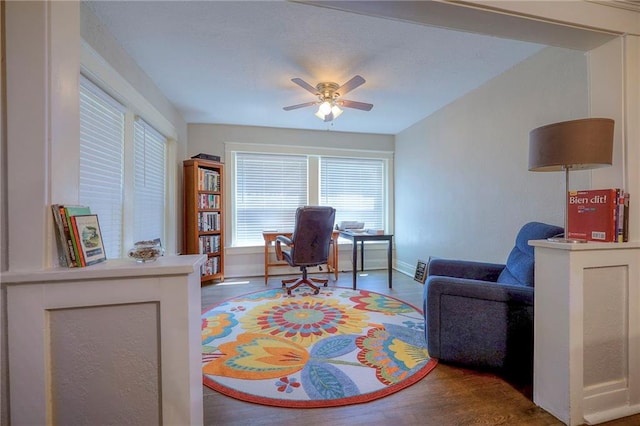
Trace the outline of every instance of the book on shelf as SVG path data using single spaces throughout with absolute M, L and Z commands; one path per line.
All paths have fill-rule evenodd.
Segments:
M 623 190 L 616 188 L 598 189 L 572 191 L 568 192 L 567 204 L 568 226 L 567 237 L 571 239 L 580 239 L 589 241 L 608 242 L 624 242 L 626 233 L 628 240 L 628 203 L 629 197 Z M 625 209 L 625 198 L 627 206 Z
M 61 266 L 74 267 L 81 266 L 76 241 L 71 224 L 70 217 L 76 214 L 89 214 L 90 210 L 87 206 L 54 204 L 51 206 L 53 215 L 56 232 L 57 244 L 59 250 L 58 257 Z
M 198 190 L 207 191 L 220 191 L 220 175 L 218 171 L 204 168 L 200 167 L 198 170 Z
M 199 253 L 201 254 L 212 253 L 216 253 L 220 251 L 220 235 L 206 235 L 199 237 Z
M 97 214 L 89 214 L 87 215 L 77 215 L 71 216 L 72 226 L 78 245 L 80 259 L 82 266 L 87 266 L 102 262 L 106 260 L 106 256 L 98 220 Z
M 203 232 L 210 231 L 216 231 L 220 230 L 220 225 L 221 225 L 219 212 L 198 212 L 198 229 Z
M 629 205 L 630 197 L 629 193 L 624 192 L 622 211 L 623 209 L 622 228 L 622 242 L 628 242 L 629 238 Z
M 200 153 L 191 157 L 193 159 L 202 159 L 211 161 L 220 162 L 221 158 L 220 156 L 209 154 L 204 153 Z
M 215 256 L 207 259 L 201 267 L 201 276 L 213 275 L 220 272 L 219 256 Z
M 216 194 L 199 194 L 199 198 L 198 209 L 220 209 L 220 195 Z
M 72 246 L 76 260 L 77 266 L 83 266 L 82 263 L 80 249 L 78 241 L 76 236 L 73 231 L 72 225 L 71 218 L 76 215 L 84 215 L 91 214 L 90 208 L 88 206 L 78 205 L 64 205 L 65 214 L 67 221 L 68 225 L 70 228 L 70 235 L 72 242 Z
M 64 211 L 64 207 L 58 204 L 54 204 L 51 206 L 54 223 L 54 230 L 56 238 L 56 243 L 58 254 L 59 265 L 65 267 L 72 267 L 76 266 L 75 261 L 75 254 L 71 247 L 72 243 L 70 236 L 70 232 Z

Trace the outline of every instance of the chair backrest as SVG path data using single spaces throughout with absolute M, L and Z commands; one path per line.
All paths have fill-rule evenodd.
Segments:
M 297 208 L 296 215 L 295 228 L 292 236 L 293 246 L 291 252 L 291 257 L 294 265 L 305 266 L 317 265 L 326 263 L 328 259 L 329 249 L 335 218 L 336 209 L 326 206 L 306 206 Z
M 498 283 L 513 284 L 534 287 L 534 248 L 528 244 L 528 240 L 534 240 L 545 239 L 556 236 L 563 233 L 563 228 L 553 225 L 537 222 L 529 222 L 520 229 L 515 241 L 515 246 L 512 250 L 506 262 L 506 266 L 499 276 L 497 281 Z

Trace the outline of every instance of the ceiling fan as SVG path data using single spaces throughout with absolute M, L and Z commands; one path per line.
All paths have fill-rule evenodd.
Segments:
M 291 81 L 297 84 L 304 89 L 315 95 L 319 100 L 295 105 L 287 106 L 283 108 L 286 111 L 302 108 L 315 105 L 319 105 L 318 111 L 314 114 L 319 118 L 326 122 L 331 121 L 339 116 L 343 112 L 340 107 L 352 108 L 366 111 L 370 111 L 373 106 L 372 104 L 342 99 L 341 96 L 351 91 L 365 83 L 365 79 L 358 74 L 341 86 L 332 82 L 323 82 L 319 83 L 314 87 L 300 78 L 293 78 Z

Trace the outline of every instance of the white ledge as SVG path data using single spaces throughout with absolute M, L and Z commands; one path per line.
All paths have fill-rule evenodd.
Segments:
M 65 282 L 91 279 L 158 276 L 183 275 L 189 274 L 197 270 L 206 259 L 206 255 L 185 255 L 181 256 L 165 256 L 158 258 L 155 262 L 145 263 L 138 263 L 130 259 L 114 259 L 86 267 L 80 268 L 74 268 L 60 267 L 31 271 L 14 272 L 10 271 L 1 273 L 0 281 L 4 284 L 19 284 L 49 282 Z
M 600 250 L 610 250 L 631 249 L 640 248 L 640 242 L 626 242 L 622 243 L 608 242 L 594 242 L 590 241 L 585 243 L 575 243 L 557 242 L 545 240 L 529 240 L 528 244 L 535 247 L 540 247 L 558 249 L 562 250 L 577 251 Z

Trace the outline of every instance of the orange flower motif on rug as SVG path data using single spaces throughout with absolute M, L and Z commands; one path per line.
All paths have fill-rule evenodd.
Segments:
M 226 355 L 211 362 L 203 367 L 203 373 L 208 374 L 254 380 L 277 378 L 295 373 L 303 368 L 309 357 L 307 349 L 281 337 L 250 333 L 238 335 L 237 341 L 220 344 L 219 350 Z
M 309 346 L 319 339 L 332 335 L 343 334 L 361 333 L 367 326 L 369 317 L 365 311 L 356 309 L 349 305 L 339 303 L 337 299 L 316 299 L 310 297 L 291 298 L 275 301 L 270 301 L 251 310 L 240 321 L 242 328 L 250 332 L 262 333 L 285 338 L 304 346 Z

